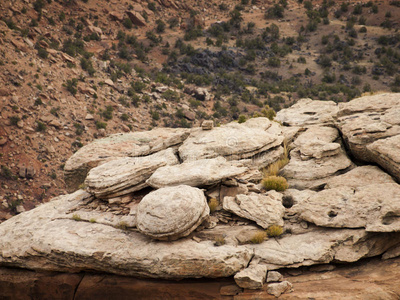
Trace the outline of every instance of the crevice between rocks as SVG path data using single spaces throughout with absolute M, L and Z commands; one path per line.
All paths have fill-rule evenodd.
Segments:
M 76 286 L 74 290 L 74 292 L 72 300 L 76 300 L 76 295 L 80 286 L 81 282 L 82 282 L 86 275 L 87 274 L 83 274 L 80 280 Z

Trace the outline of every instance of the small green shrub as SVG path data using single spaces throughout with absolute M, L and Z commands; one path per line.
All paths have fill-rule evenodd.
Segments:
M 120 221 L 115 227 L 122 230 L 127 230 L 128 228 L 128 223 L 125 221 Z
M 284 177 L 280 176 L 267 176 L 262 180 L 262 184 L 265 189 L 268 190 L 282 191 L 286 190 L 289 186 L 286 179 Z
M 91 223 L 96 223 L 97 222 L 95 218 L 92 218 L 88 221 Z
M 7 179 L 11 179 L 13 178 L 12 171 L 6 166 L 1 165 L 1 170 L 0 177 Z
M 99 121 L 96 121 L 96 128 L 99 129 L 105 129 L 107 127 L 107 123 Z
M 37 121 L 36 131 L 41 132 L 45 131 L 47 127 L 45 124 L 40 121 Z
M 124 27 L 128 29 L 132 29 L 133 28 L 133 24 L 131 20 L 129 19 L 131 18 L 124 18 L 123 22 L 122 23 Z
M 244 123 L 246 120 L 246 116 L 242 115 L 240 115 L 238 119 L 238 123 Z
M 80 215 L 75 213 L 74 215 L 73 213 L 72 219 L 76 221 L 81 221 L 81 219 Z
M 9 116 L 10 124 L 16 126 L 18 125 L 16 124 L 20 121 L 20 117 L 16 116 L 11 116 L 10 118 Z
M 270 225 L 266 231 L 266 232 L 269 237 L 275 237 L 280 236 L 283 232 L 283 227 L 278 225 Z

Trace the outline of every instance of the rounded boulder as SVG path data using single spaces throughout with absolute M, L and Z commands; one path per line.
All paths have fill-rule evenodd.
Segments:
M 206 198 L 202 190 L 185 185 L 162 188 L 154 191 L 145 196 L 138 205 L 137 212 L 137 227 L 140 232 L 155 239 L 164 240 L 174 240 L 188 235 L 198 227 L 209 214 L 209 209 Z

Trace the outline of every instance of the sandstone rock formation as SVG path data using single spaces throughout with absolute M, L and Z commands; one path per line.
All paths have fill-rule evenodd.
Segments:
M 246 126 L 246 123 L 241 124 L 231 123 L 220 127 L 217 127 L 210 131 L 196 130 L 192 131 L 191 135 L 187 138 L 179 149 L 179 155 L 183 161 L 190 161 L 208 158 L 214 158 L 220 156 L 224 157 L 228 160 L 235 160 L 249 158 L 268 150 L 272 149 L 281 145 L 283 141 L 283 137 L 278 135 L 274 132 L 271 133 L 263 128 L 257 128 Z M 267 126 L 272 127 L 268 118 L 264 122 Z
M 305 200 L 299 205 L 298 210 L 301 219 L 323 227 L 350 228 L 366 228 L 367 231 L 378 232 L 396 232 L 400 231 L 400 186 L 395 183 L 386 183 L 384 184 L 371 184 L 357 188 L 345 187 L 338 187 L 324 190 Z M 296 209 L 295 205 L 292 209 Z
M 139 204 L 137 208 L 137 227 L 140 232 L 151 237 L 162 240 L 174 240 L 188 235 L 200 225 L 209 214 L 209 208 L 203 192 L 199 189 L 184 185 L 162 188 L 152 192 L 145 196 Z
M 362 97 L 346 103 L 340 104 L 338 113 L 335 117 L 337 126 L 342 133 L 345 141 L 354 156 L 358 159 L 363 161 L 376 163 L 400 181 L 400 121 L 399 117 L 400 107 L 400 98 L 399 94 L 378 94 L 378 95 Z
M 289 108 L 278 112 L 276 118 L 280 122 L 286 126 L 306 126 L 315 124 L 320 125 L 332 125 L 334 121 L 333 116 L 338 110 L 337 105 L 332 101 L 317 101 L 309 99 L 301 99 L 295 104 Z
M 179 163 L 177 158 L 173 150 L 170 148 L 148 156 L 138 157 L 128 157 L 112 160 L 90 170 L 86 178 L 85 183 L 89 191 L 99 198 L 111 198 L 128 194 L 132 192 L 140 190 L 147 186 L 146 180 L 159 168 L 168 165 L 174 165 Z
M 353 164 L 346 154 L 339 140 L 339 132 L 334 128 L 321 126 L 312 126 L 305 131 L 301 133 L 295 140 L 292 145 L 293 149 L 290 153 L 291 157 L 290 163 L 282 169 L 282 175 L 287 178 L 290 186 L 299 189 L 317 189 L 324 186 L 329 178 L 347 170 L 351 168 Z
M 256 222 L 257 224 L 265 229 L 272 225 L 283 225 L 284 208 L 282 204 L 282 196 L 279 192 L 271 191 L 265 195 L 254 193 L 250 193 L 247 195 L 240 194 L 235 197 L 225 197 L 223 200 L 223 208 L 228 211 L 232 212 L 239 216 Z
M 124 134 L 114 134 L 103 139 L 95 140 L 94 142 L 83 147 L 74 154 L 65 164 L 65 180 L 68 192 L 72 192 L 78 189 L 79 185 L 83 183 L 89 170 L 97 166 L 102 163 L 118 158 L 127 157 L 136 157 L 149 155 L 175 145 L 178 145 L 186 139 L 189 134 L 189 130 L 182 129 L 158 128 L 148 132 L 139 132 Z
M 235 276 L 239 284 L 247 289 L 262 286 L 267 271 L 288 268 L 293 269 L 331 263 L 348 263 L 380 255 L 387 259 L 400 255 L 400 187 L 397 181 L 399 134 L 398 94 L 364 97 L 338 106 L 332 102 L 304 100 L 292 107 L 279 113 L 277 118 L 287 125 L 296 125 L 285 128 L 265 118 L 253 118 L 242 124 L 234 123 L 207 129 L 164 129 L 115 135 L 94 142 L 84 147 L 72 156 L 66 164 L 66 181 L 72 191 L 85 180 L 86 189 L 59 197 L 30 211 L 21 213 L 0 225 L 0 265 L 40 270 L 75 272 L 87 270 L 133 276 L 170 279 Z M 284 138 L 289 152 L 290 162 L 279 172 L 289 180 L 290 189 L 283 192 L 265 191 L 259 183 L 262 172 L 256 168 L 273 163 L 283 155 Z M 259 244 L 253 244 L 253 235 L 274 224 L 283 226 L 284 232 L 279 236 L 259 239 Z M 275 287 L 284 287 L 281 291 L 290 290 L 290 284 L 282 283 L 268 288 L 275 295 Z M 378 165 L 360 165 L 360 160 Z
M 194 161 L 185 162 L 178 165 L 172 165 L 159 168 L 155 171 L 147 181 L 147 184 L 154 188 L 159 188 L 169 186 L 174 186 L 183 184 L 196 187 L 203 186 L 209 186 L 222 181 L 223 179 L 231 177 L 244 173 L 248 169 L 245 167 L 238 167 L 229 162 L 227 162 L 225 158 L 220 157 L 212 159 L 202 159 Z

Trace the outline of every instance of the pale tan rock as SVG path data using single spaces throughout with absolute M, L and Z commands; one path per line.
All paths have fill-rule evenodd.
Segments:
M 372 184 L 391 183 L 395 183 L 392 177 L 386 173 L 382 171 L 379 167 L 375 166 L 360 166 L 342 175 L 336 176 L 328 180 L 325 189 L 341 187 L 350 187 L 354 188 Z
M 230 123 L 221 127 L 217 127 L 210 131 L 197 130 L 193 130 L 190 136 L 179 149 L 180 156 L 183 161 L 188 161 L 222 156 L 230 160 L 235 160 L 249 158 L 257 154 L 279 146 L 283 141 L 283 136 L 272 134 L 260 128 L 252 128 L 242 124 Z M 250 135 L 253 138 L 249 139 Z
M 276 283 L 272 283 L 268 285 L 267 290 L 268 293 L 275 296 L 276 297 L 278 297 L 283 294 L 288 292 L 292 292 L 292 284 L 288 281 L 282 281 L 284 282 Z
M 375 162 L 392 175 L 398 180 L 400 180 L 400 132 L 399 135 L 376 141 L 371 144 L 367 146 L 367 150 L 370 152 L 374 162 Z
M 267 272 L 267 267 L 264 265 L 250 265 L 249 267 L 237 273 L 234 277 L 234 279 L 237 285 L 242 288 L 251 289 L 260 289 L 262 288 L 266 278 Z
M 89 144 L 81 148 L 72 156 L 67 161 L 64 168 L 67 191 L 75 191 L 81 183 L 83 183 L 89 170 L 100 164 L 117 158 L 128 157 L 135 157 L 148 155 L 181 143 L 187 138 L 190 132 L 186 129 L 157 128 L 151 131 L 141 132 L 134 132 L 122 134 L 115 134 L 103 139 L 96 140 Z
M 211 120 L 207 120 L 203 121 L 201 126 L 203 130 L 212 130 L 214 126 L 214 122 Z
M 276 271 L 269 271 L 267 275 L 267 278 L 266 282 L 268 283 L 273 282 L 281 282 L 283 279 L 283 275 L 280 273 Z
M 281 171 L 282 176 L 288 179 L 289 187 L 299 189 L 317 189 L 324 186 L 329 179 L 337 174 L 353 167 L 353 163 L 347 156 L 344 150 L 341 146 L 338 140 L 339 136 L 337 129 L 329 127 L 323 127 L 311 126 L 304 132 L 299 135 L 293 143 L 293 149 L 290 153 L 290 161 Z
M 353 100 L 347 103 L 341 103 L 336 118 L 336 124 L 342 133 L 345 141 L 353 155 L 359 160 L 376 163 L 397 179 L 400 180 L 400 159 L 399 155 L 400 143 L 400 94 L 377 94 L 377 95 L 361 97 Z
M 175 186 L 183 184 L 195 187 L 202 186 L 206 186 L 221 182 L 221 180 L 241 174 L 247 171 L 247 167 L 237 167 L 232 164 L 233 163 L 227 162 L 225 158 L 219 157 L 212 159 L 202 159 L 197 161 L 187 162 L 177 165 L 171 165 L 159 168 L 155 171 L 147 181 L 147 184 L 155 188 L 159 188 L 169 186 Z
M 338 112 L 338 107 L 336 103 L 332 101 L 320 101 L 308 99 L 301 99 L 295 104 L 289 108 L 281 110 L 276 115 L 275 119 L 280 122 L 284 125 L 291 126 L 303 126 L 319 124 L 320 125 L 331 125 L 334 123 L 333 116 Z
M 86 178 L 85 183 L 89 192 L 100 198 L 111 198 L 127 194 L 141 189 L 147 186 L 146 180 L 159 168 L 168 165 L 178 164 L 179 162 L 172 148 L 170 148 L 148 156 L 138 157 L 128 157 L 112 160 L 90 170 Z
M 171 243 L 155 242 L 138 232 L 123 230 L 108 225 L 83 221 L 75 221 L 69 216 L 84 203 L 90 202 L 91 195 L 81 190 L 72 194 L 58 197 L 49 202 L 29 211 L 20 214 L 0 224 L 0 265 L 4 265 L 37 270 L 68 272 L 77 272 L 87 270 L 132 276 L 171 279 L 210 277 L 226 277 L 231 276 L 247 266 L 252 256 L 252 251 L 243 247 L 225 245 L 215 248 L 211 242 L 197 242 L 190 239 L 184 239 Z
M 307 199 L 300 204 L 293 207 L 292 210 L 296 210 L 302 219 L 320 226 L 342 228 L 366 228 L 367 231 L 380 232 L 395 232 L 400 231 L 400 186 L 396 183 L 386 183 L 384 184 L 372 184 L 356 188 L 346 187 L 340 187 L 324 190 Z
M 274 239 L 269 239 L 260 244 L 252 245 L 255 255 L 254 259 L 260 259 L 260 263 L 267 265 L 268 270 L 274 270 L 286 267 L 296 268 L 300 266 L 308 266 L 318 264 L 329 263 L 334 260 L 340 262 L 354 262 L 362 258 L 371 257 L 382 254 L 393 246 L 398 244 L 399 233 L 382 234 L 368 233 L 362 229 L 343 229 L 321 228 L 315 228 L 312 230 L 301 234 L 285 235 L 278 240 Z
M 165 240 L 175 240 L 188 235 L 198 227 L 209 214 L 209 208 L 204 194 L 200 189 L 184 185 L 162 188 L 152 192 L 145 196 L 139 204 L 137 208 L 137 227 L 141 233 L 156 239 Z
M 228 211 L 232 212 L 241 217 L 254 221 L 263 228 L 267 228 L 272 225 L 283 225 L 284 208 L 282 204 L 282 194 L 275 191 L 270 191 L 264 195 L 254 193 L 250 193 L 247 195 L 240 194 L 233 197 L 225 197 L 223 200 L 223 208 Z

